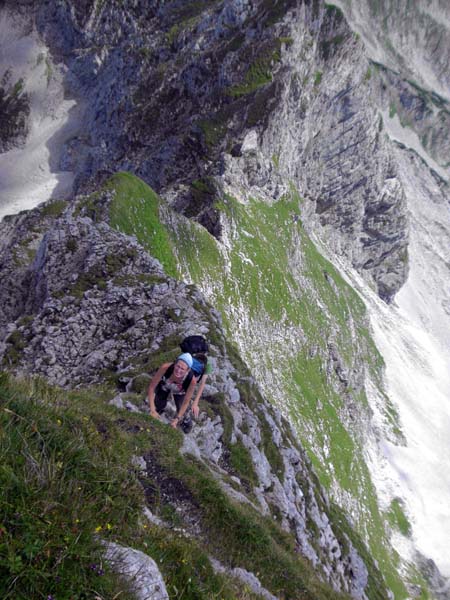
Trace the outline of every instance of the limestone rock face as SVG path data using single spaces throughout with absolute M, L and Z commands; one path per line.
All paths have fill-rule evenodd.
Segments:
M 413 81 L 425 88 L 433 90 L 447 99 L 450 81 L 449 77 L 450 29 L 449 25 L 450 9 L 448 3 L 442 0 L 431 0 L 424 5 L 420 0 L 374 3 L 369 0 L 338 0 L 337 4 L 341 6 L 350 22 L 361 32 L 368 41 L 368 51 L 371 58 L 398 72 L 402 72 L 406 79 Z
M 374 285 L 381 297 L 390 302 L 407 275 L 407 225 L 402 188 L 374 101 L 368 75 L 369 65 L 361 42 L 351 33 L 339 9 L 313 2 L 288 0 L 270 5 L 263 1 L 223 0 L 214 4 L 126 1 L 119 4 L 54 0 L 48 3 L 31 3 L 36 28 L 54 56 L 65 63 L 67 93 L 77 99 L 82 116 L 77 131 L 67 140 L 60 161 L 62 168 L 75 174 L 75 190 L 94 188 L 107 175 L 118 170 L 133 171 L 169 200 L 176 209 L 202 223 L 214 236 L 221 236 L 220 215 L 213 204 L 225 191 L 242 200 L 253 196 L 269 201 L 280 198 L 293 184 L 306 199 L 303 217 L 307 226 L 318 233 L 331 250 L 340 253 Z
M 39 221 L 37 214 L 31 213 L 1 224 L 4 242 L 0 269 L 3 277 L 2 296 L 3 309 L 0 325 L 3 341 L 4 365 L 44 376 L 54 383 L 73 386 L 101 380 L 107 370 L 115 372 L 123 368 L 126 362 L 139 359 L 142 364 L 159 345 L 159 341 L 172 334 L 184 337 L 177 321 L 180 314 L 185 316 L 187 328 L 191 317 L 201 331 L 206 325 L 193 306 L 203 300 L 185 284 L 166 277 L 159 262 L 145 254 L 135 241 L 115 232 L 105 224 L 95 224 L 88 218 L 61 218 L 46 232 L 45 226 L 30 239 L 27 234 Z M 8 239 L 7 233 L 14 220 L 17 226 L 13 239 Z M 31 252 L 35 259 L 28 263 Z

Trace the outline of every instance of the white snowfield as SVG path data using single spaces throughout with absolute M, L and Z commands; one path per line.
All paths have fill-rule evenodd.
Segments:
M 393 308 L 390 313 L 394 328 L 390 331 L 386 311 L 374 313 L 373 320 L 377 344 L 386 361 L 386 373 L 390 394 L 399 407 L 402 426 L 407 438 L 406 448 L 390 447 L 390 461 L 399 478 L 399 485 L 411 515 L 417 548 L 426 556 L 432 558 L 445 576 L 450 577 L 450 308 L 450 212 L 449 199 L 441 196 L 431 177 L 424 185 L 417 172 L 413 173 L 404 160 L 401 164 L 404 185 L 406 190 L 411 222 L 409 253 L 411 268 L 407 283 L 396 298 L 398 309 Z
M 378 396 L 374 387 L 368 386 L 368 394 L 380 438 L 378 448 L 369 450 L 369 463 L 383 509 L 387 510 L 393 498 L 403 499 L 407 516 L 412 526 L 412 539 L 408 540 L 399 534 L 392 541 L 404 559 L 413 559 L 415 549 L 434 561 L 443 575 L 450 577 L 450 416 L 450 215 L 449 199 L 443 196 L 432 176 L 424 167 L 422 172 L 412 169 L 407 156 L 398 151 L 400 173 L 407 196 L 410 222 L 409 260 L 410 268 L 408 279 L 391 307 L 381 301 L 356 273 L 349 274 L 350 281 L 359 291 L 367 306 L 376 344 L 385 361 L 387 391 L 399 414 L 401 429 L 406 439 L 406 446 L 397 445 L 387 440 L 383 433 L 384 426 L 383 405 L 385 401 Z
M 390 137 L 413 149 L 426 163 L 422 165 L 412 163 L 402 151 L 397 151 L 400 174 L 407 198 L 410 219 L 409 258 L 410 270 L 408 279 L 392 306 L 387 306 L 367 287 L 359 276 L 352 272 L 350 279 L 359 290 L 368 307 L 377 347 L 385 360 L 387 391 L 399 414 L 401 428 L 406 438 L 406 445 L 401 447 L 382 439 L 378 448 L 370 451 L 369 460 L 373 477 L 384 509 L 395 496 L 403 499 L 413 533 L 410 541 L 400 535 L 394 536 L 394 542 L 400 554 L 407 559 L 413 559 L 415 549 L 434 561 L 443 575 L 450 578 L 450 245 L 450 198 L 441 192 L 426 166 L 434 170 L 448 182 L 450 178 L 450 170 L 440 167 L 427 153 L 416 134 L 410 129 L 401 127 L 398 118 L 383 114 L 383 121 Z M 416 0 L 410 8 L 416 11 L 417 31 L 396 31 L 392 26 L 388 33 L 389 39 L 407 69 L 429 88 L 446 98 L 450 98 L 449 88 L 442 83 L 449 80 L 448 63 L 427 62 L 424 50 L 427 41 L 424 37 L 423 18 L 445 38 L 450 37 L 450 8 L 441 0 L 429 0 L 426 4 Z M 336 0 L 355 29 L 363 36 L 369 57 L 399 71 L 399 64 L 391 62 L 393 55 L 386 51 L 384 32 L 373 20 L 368 1 Z M 369 382 L 368 391 L 376 423 L 383 439 L 382 400 Z M 446 591 L 450 590 L 449 580 Z
M 73 180 L 72 172 L 60 171 L 58 167 L 62 143 L 75 133 L 77 125 L 76 101 L 64 99 L 63 83 L 63 73 L 59 67 L 53 64 L 46 48 L 31 25 L 16 20 L 4 11 L 0 16 L 0 79 L 8 72 L 12 86 L 21 80 L 23 81 L 23 93 L 28 93 L 30 100 L 30 129 L 24 147 L 13 149 L 0 155 L 0 219 L 7 215 L 31 208 L 53 197 L 63 198 L 71 191 Z

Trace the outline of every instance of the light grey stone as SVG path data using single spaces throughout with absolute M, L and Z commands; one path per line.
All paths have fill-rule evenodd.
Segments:
M 164 581 L 155 561 L 149 556 L 140 551 L 111 542 L 104 542 L 105 550 L 105 558 L 111 565 L 114 570 L 125 578 L 130 584 L 136 596 L 137 600 L 169 600 L 169 596 L 166 589 Z

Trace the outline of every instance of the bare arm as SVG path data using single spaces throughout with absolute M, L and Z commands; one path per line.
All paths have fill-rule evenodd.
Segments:
M 193 402 L 192 407 L 192 411 L 194 415 L 195 418 L 197 418 L 199 414 L 199 402 L 201 398 L 206 382 L 208 375 L 204 374 L 201 381 L 199 388 Z
M 178 423 L 183 417 L 188 407 L 196 385 L 197 381 L 196 377 L 192 377 L 192 379 L 186 392 L 185 397 L 176 417 L 172 420 L 171 425 L 172 427 L 176 428 Z
M 158 370 L 153 377 L 149 385 L 147 397 L 148 397 L 150 413 L 152 416 L 159 419 L 160 417 L 156 410 L 155 403 L 155 391 L 157 386 L 161 380 L 166 370 L 167 370 L 171 363 L 164 363 Z

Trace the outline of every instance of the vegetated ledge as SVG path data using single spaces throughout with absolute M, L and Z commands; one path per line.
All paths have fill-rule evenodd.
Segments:
M 203 418 L 189 437 L 141 413 L 143 394 L 127 394 L 124 404 L 136 413 L 110 405 L 114 390 L 103 387 L 72 391 L 51 387 L 41 379 L 19 380 L 5 374 L 0 377 L 2 480 L 2 532 L 0 584 L 13 598 L 38 593 L 56 598 L 66 595 L 80 598 L 91 589 L 106 597 L 119 591 L 125 599 L 133 597 L 133 582 L 121 580 L 105 562 L 100 538 L 142 551 L 156 559 L 171 598 L 206 598 L 248 599 L 263 597 L 242 587 L 230 574 L 214 572 L 212 556 L 231 571 L 235 566 L 254 574 L 263 589 L 280 598 L 333 599 L 348 597 L 325 584 L 319 566 L 325 555 L 312 564 L 301 556 L 300 536 L 287 525 L 282 487 L 291 486 L 314 528 L 302 532 L 306 539 L 318 535 L 312 543 L 319 552 L 332 531 L 325 513 L 327 501 L 308 473 L 303 453 L 292 446 L 292 431 L 279 447 L 269 438 L 263 445 L 272 445 L 272 456 L 278 452 L 285 468 L 283 485 L 266 464 L 273 483 L 261 485 L 261 471 L 252 480 L 248 465 L 259 471 L 255 459 L 268 462 L 263 451 L 256 458 L 257 446 L 253 444 L 259 420 L 268 419 L 274 439 L 280 422 L 260 398 L 254 398 L 260 411 L 257 417 L 233 392 L 228 398 L 212 393 L 205 401 Z M 340 533 L 335 540 L 334 568 L 345 570 L 345 565 L 362 568 L 347 534 Z M 238 435 L 242 443 L 240 452 L 249 456 L 244 462 L 231 458 Z M 144 506 L 166 524 L 161 526 L 144 519 Z

